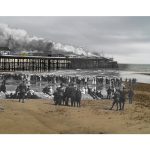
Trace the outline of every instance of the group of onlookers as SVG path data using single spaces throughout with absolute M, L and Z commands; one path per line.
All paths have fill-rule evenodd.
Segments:
M 91 77 L 82 77 L 74 76 L 74 77 L 58 75 L 60 76 L 53 75 L 45 76 L 38 77 L 40 76 L 34 75 L 29 79 L 38 81 L 42 80 L 40 79 L 48 81 L 48 86 L 45 86 L 42 91 L 44 93 L 54 97 L 54 101 L 55 105 L 64 105 L 69 106 L 67 105 L 76 106 L 80 106 L 81 98 L 83 94 L 88 94 L 94 99 L 113 99 L 112 107 L 109 109 L 112 109 L 116 104 L 117 108 L 116 110 L 123 110 L 124 108 L 125 100 L 129 98 L 129 103 L 132 104 L 132 102 L 134 94 L 133 88 L 136 83 L 136 79 L 126 79 L 124 83 L 122 79 L 122 78 L 113 77 L 113 78 L 104 77 L 98 76 L 90 78 Z M 14 94 L 7 95 L 8 98 L 18 98 L 20 102 L 24 102 L 25 98 L 36 98 L 36 97 L 30 88 L 30 86 L 25 85 L 28 81 L 29 75 L 14 75 L 13 77 L 16 79 L 22 80 L 22 81 L 17 87 Z M 13 76 L 7 75 L 3 80 L 0 87 L 0 91 L 1 91 L 5 93 L 6 91 L 6 80 Z M 107 93 L 105 97 L 105 94 L 104 96 L 101 89 L 105 89 L 106 93 Z M 58 85 L 59 82 L 60 84 L 54 90 L 53 85 Z M 88 83 L 91 81 L 91 84 Z M 94 85 L 95 86 L 90 86 L 90 85 Z

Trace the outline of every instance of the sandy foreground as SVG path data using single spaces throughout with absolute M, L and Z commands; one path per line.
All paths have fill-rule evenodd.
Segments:
M 25 133 L 23 134 L 30 133 L 37 133 L 35 134 L 41 133 L 45 134 L 56 133 L 88 133 L 97 134 L 128 133 L 150 133 L 150 84 L 138 84 L 135 89 L 136 93 L 133 104 L 128 104 L 128 99 L 126 102 L 125 111 L 121 111 L 109 110 L 110 106 L 111 106 L 112 102 L 111 100 L 83 100 L 80 108 L 75 107 L 57 106 L 53 105 L 53 100 L 41 100 L 43 99 L 35 100 L 28 100 L 24 103 L 19 103 L 18 100 L 0 100 L 0 133 Z

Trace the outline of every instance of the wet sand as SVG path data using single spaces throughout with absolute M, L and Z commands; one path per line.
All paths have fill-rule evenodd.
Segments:
M 35 100 L 26 100 L 26 103 L 19 103 L 18 100 L 0 100 L 0 133 L 37 133 L 35 134 L 41 133 L 45 134 L 56 133 L 89 133 L 96 134 L 127 133 L 150 133 L 150 84 L 138 84 L 135 89 L 136 94 L 132 105 L 128 104 L 126 100 L 125 111 L 121 111 L 109 110 L 110 106 L 111 106 L 112 102 L 111 100 L 83 100 L 80 108 L 75 107 L 57 106 L 53 105 L 53 100 L 41 100 L 43 99 Z

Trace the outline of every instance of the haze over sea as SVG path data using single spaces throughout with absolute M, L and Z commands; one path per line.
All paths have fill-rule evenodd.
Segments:
M 137 81 L 143 83 L 150 83 L 150 64 L 119 64 L 120 76 L 122 76 L 124 78 L 137 78 Z
M 67 70 L 60 70 L 52 71 L 51 73 L 56 75 L 59 74 L 65 75 L 78 76 L 90 76 L 88 77 L 97 76 L 106 76 L 110 77 L 117 76 L 121 77 L 125 80 L 127 78 L 136 78 L 137 80 L 137 82 L 146 83 L 150 83 L 150 65 L 148 64 L 119 64 L 119 69 L 115 70 L 109 69 L 95 69 L 91 70 L 85 69 Z
M 75 76 L 73 75 L 80 76 L 91 76 L 89 77 L 96 76 L 106 76 L 110 77 L 117 76 L 124 78 L 122 79 L 131 78 L 136 78 L 137 80 L 137 82 L 146 83 L 150 83 L 150 64 L 119 64 L 119 69 L 115 70 L 107 69 L 99 69 L 87 70 L 82 69 L 72 70 L 62 70 L 51 72 L 52 73 L 57 74 L 68 75 Z

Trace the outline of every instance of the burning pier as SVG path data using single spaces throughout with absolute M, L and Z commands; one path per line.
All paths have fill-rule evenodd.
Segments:
M 64 69 L 86 69 L 105 68 L 118 68 L 118 65 L 116 61 L 102 57 L 96 58 L 88 57 L 77 57 L 73 58 L 67 57 L 53 57 L 35 56 L 20 56 L 10 55 L 6 55 L 4 56 L 0 56 L 0 71 L 41 71 L 39 72 L 46 71 Z

